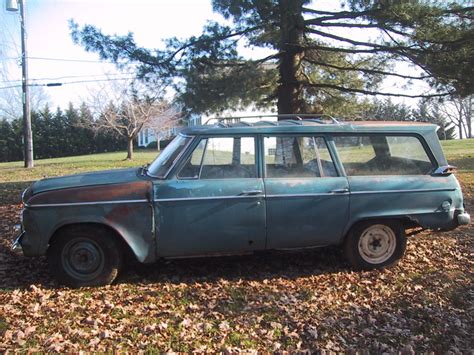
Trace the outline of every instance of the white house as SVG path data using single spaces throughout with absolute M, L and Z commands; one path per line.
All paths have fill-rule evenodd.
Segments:
M 158 133 L 158 137 L 155 136 L 154 130 L 144 127 L 138 135 L 138 147 L 147 147 L 150 143 L 155 142 L 159 139 L 161 141 L 170 139 L 177 135 L 182 128 L 183 130 L 183 126 L 176 127 L 172 127 L 166 130 L 162 131 Z M 201 124 L 201 116 L 195 115 L 191 115 L 185 122 L 185 126 L 195 126 Z

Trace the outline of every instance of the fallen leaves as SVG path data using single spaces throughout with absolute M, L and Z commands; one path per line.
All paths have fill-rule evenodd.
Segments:
M 118 283 L 109 287 L 74 290 L 60 288 L 50 276 L 43 258 L 29 259 L 11 252 L 9 248 L 12 238 L 9 227 L 17 220 L 19 205 L 0 205 L 0 352 L 29 350 L 62 352 L 95 351 L 230 351 L 287 351 L 322 350 L 341 351 L 358 350 L 378 352 L 467 352 L 472 348 L 472 320 L 474 305 L 473 272 L 474 233 L 470 227 L 447 233 L 424 232 L 409 240 L 406 258 L 395 268 L 383 271 L 353 272 L 346 267 L 338 250 L 332 248 L 294 253 L 273 252 L 261 255 L 200 260 L 182 260 L 129 268 Z

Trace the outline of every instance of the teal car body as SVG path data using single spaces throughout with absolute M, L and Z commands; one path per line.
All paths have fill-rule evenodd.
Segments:
M 404 230 L 409 228 L 449 230 L 470 222 L 470 217 L 464 209 L 461 188 L 445 158 L 436 133 L 437 127 L 431 124 L 391 122 L 356 122 L 325 124 L 318 120 L 288 120 L 276 122 L 238 123 L 231 125 L 220 124 L 185 129 L 149 167 L 106 171 L 45 179 L 35 182 L 23 193 L 22 232 L 16 243 L 27 256 L 45 255 L 55 239 L 60 237 L 61 231 L 73 225 L 101 226 L 109 230 L 119 241 L 120 246 L 130 251 L 139 262 L 150 263 L 162 258 L 239 254 L 270 249 L 290 249 L 343 244 L 354 226 L 371 221 L 394 221 Z

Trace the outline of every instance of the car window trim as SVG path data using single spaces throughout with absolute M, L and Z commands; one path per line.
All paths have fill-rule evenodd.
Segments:
M 179 133 L 179 135 L 185 138 L 191 138 L 186 144 L 178 155 L 174 160 L 172 164 L 164 176 L 158 176 L 150 174 L 147 173 L 147 176 L 157 179 L 162 180 L 166 180 L 168 177 L 170 173 L 176 165 L 181 159 L 182 155 L 186 152 L 191 144 L 194 140 L 195 136 Z
M 392 132 L 388 133 L 380 132 L 359 132 L 355 133 L 351 132 L 335 132 L 331 134 L 335 154 L 337 154 L 338 160 L 343 171 L 345 176 L 349 177 L 360 176 L 424 176 L 428 176 L 433 174 L 433 173 L 439 165 L 439 164 L 432 152 L 430 147 L 426 141 L 423 135 L 418 133 L 408 132 L 407 133 L 401 132 Z M 379 175 L 348 175 L 345 170 L 344 163 L 340 157 L 338 148 L 334 140 L 335 137 L 352 137 L 369 136 L 372 135 L 382 135 L 386 137 L 415 137 L 421 144 L 423 149 L 430 161 L 432 169 L 429 173 L 423 174 L 401 174 Z
M 330 136 L 326 133 L 304 133 L 274 133 L 276 134 L 269 133 L 265 133 L 261 134 L 261 142 L 262 148 L 261 148 L 263 175 L 261 176 L 265 179 L 288 179 L 292 178 L 303 179 L 325 179 L 329 178 L 342 177 L 346 174 L 342 174 L 335 159 L 330 146 L 328 137 Z M 327 148 L 333 164 L 337 174 L 337 176 L 332 176 L 298 177 L 267 177 L 267 170 L 265 158 L 265 138 L 276 137 L 286 137 L 299 137 L 318 138 L 322 138 L 325 143 Z
M 186 157 L 182 163 L 182 166 L 178 167 L 177 172 L 175 176 L 177 180 L 201 180 L 201 175 L 204 159 L 207 149 L 207 145 L 210 138 L 246 138 L 246 137 L 254 139 L 254 151 L 255 159 L 254 163 L 256 176 L 251 178 L 239 178 L 237 177 L 234 179 L 260 179 L 259 166 L 258 151 L 259 134 L 255 133 L 256 134 L 238 134 L 214 135 L 210 135 L 194 136 L 198 142 L 191 150 L 189 157 Z M 181 171 L 185 166 L 189 158 L 200 143 L 204 139 L 206 139 L 206 144 L 201 161 L 199 176 L 197 177 L 180 177 L 179 175 Z M 204 179 L 207 180 L 223 180 L 225 179 Z M 233 179 L 235 178 L 229 178 L 225 180 Z

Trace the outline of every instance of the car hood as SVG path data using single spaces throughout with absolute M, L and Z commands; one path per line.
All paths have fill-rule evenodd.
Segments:
M 118 169 L 94 172 L 42 179 L 34 183 L 30 188 L 30 194 L 33 195 L 43 192 L 62 189 L 99 185 L 103 185 L 124 183 L 136 181 L 138 180 L 137 172 L 138 168 L 130 168 L 128 169 Z

